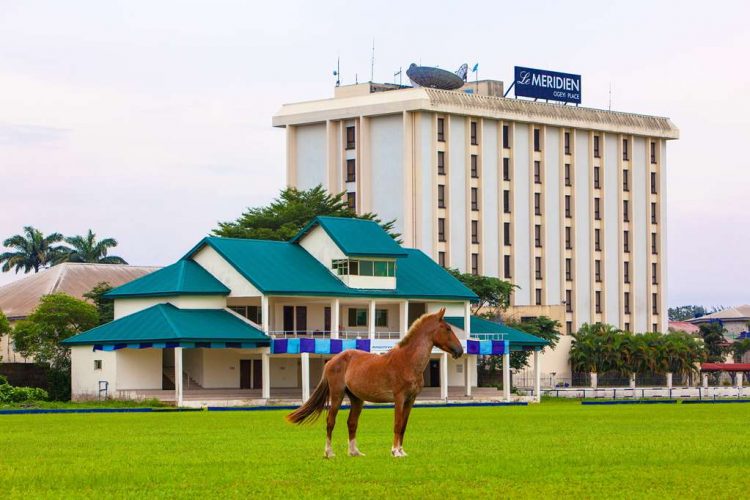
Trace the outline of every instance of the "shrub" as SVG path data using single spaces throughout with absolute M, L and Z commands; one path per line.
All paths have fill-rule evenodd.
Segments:
M 6 383 L 0 385 L 0 403 L 22 403 L 36 401 L 43 401 L 48 399 L 48 395 L 46 391 L 40 388 L 26 387 L 14 387 Z
M 4 385 L 8 384 L 8 381 L 6 376 L 2 375 L 0 375 L 0 385 Z

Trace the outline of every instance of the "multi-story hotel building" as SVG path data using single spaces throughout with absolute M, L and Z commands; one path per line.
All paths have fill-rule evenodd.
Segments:
M 559 320 L 568 333 L 587 323 L 603 321 L 634 332 L 667 331 L 666 280 L 666 141 L 678 138 L 679 130 L 666 118 L 502 97 L 502 82 L 480 81 L 455 91 L 367 83 L 336 88 L 334 98 L 286 105 L 273 117 L 273 126 L 286 127 L 287 184 L 303 189 L 321 184 L 331 192 L 346 192 L 349 202 L 359 213 L 374 212 L 384 220 L 395 219 L 405 246 L 419 248 L 441 264 L 468 272 L 508 279 L 520 287 L 513 295 L 513 312 L 519 316 L 544 314 Z

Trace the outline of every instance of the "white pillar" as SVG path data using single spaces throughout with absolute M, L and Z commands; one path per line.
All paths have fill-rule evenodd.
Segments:
M 667 388 L 670 388 L 670 390 L 673 386 L 673 375 L 671 372 L 667 372 L 669 373 L 666 373 L 666 382 Z
M 595 389 L 596 389 L 598 385 L 598 376 L 597 372 L 592 372 L 590 373 L 591 387 Z
M 369 304 L 368 323 L 368 331 L 370 340 L 375 338 L 375 313 L 376 309 L 374 300 L 370 300 Z
M 406 334 L 409 328 L 409 303 L 407 299 L 399 304 L 400 320 L 400 338 L 403 338 Z
M 631 373 L 629 377 L 629 386 L 631 389 L 635 389 L 636 387 L 636 374 L 632 373 Z
M 702 376 L 702 384 L 703 388 L 707 388 L 708 386 L 708 375 L 707 373 L 703 373 Z
M 442 353 L 440 360 L 440 389 L 441 399 L 446 400 L 448 399 L 448 353 Z
M 736 381 L 737 387 L 740 387 L 740 389 L 743 385 L 743 372 L 737 372 L 736 375 Z
M 270 349 L 268 349 L 262 353 L 262 399 L 270 399 L 270 390 L 271 386 L 270 373 Z
M 471 306 L 469 301 L 466 300 L 464 310 L 464 328 L 465 334 L 467 339 L 471 337 L 471 326 L 470 322 L 471 314 Z
M 340 300 L 337 298 L 332 301 L 331 307 L 331 338 L 335 339 L 339 338 L 340 311 Z
M 472 360 L 475 359 L 475 356 L 467 354 L 463 357 L 465 358 L 464 364 L 465 376 L 465 395 L 469 397 L 472 395 L 472 381 L 473 365 Z
M 536 402 L 541 402 L 541 359 L 540 355 L 539 350 L 535 350 L 533 354 L 534 368 L 534 376 L 535 380 L 534 385 L 534 393 Z
M 270 331 L 270 313 L 269 300 L 266 295 L 261 295 L 261 303 L 262 329 L 265 334 L 268 335 Z
M 183 402 L 183 347 L 174 347 L 175 379 L 175 400 L 178 407 L 182 406 Z
M 310 378 L 309 353 L 301 353 L 301 369 L 302 391 L 302 398 L 303 402 L 308 400 L 310 396 Z
M 510 364 L 510 351 L 503 353 L 503 390 L 504 398 L 506 402 L 511 402 L 511 397 Z

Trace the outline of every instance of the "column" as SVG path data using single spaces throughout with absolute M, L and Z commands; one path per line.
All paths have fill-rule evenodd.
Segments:
M 469 301 L 466 300 L 464 310 L 464 328 L 465 334 L 467 339 L 471 337 L 471 326 L 470 322 L 471 314 L 471 306 Z
M 340 300 L 337 298 L 332 301 L 331 307 L 331 338 L 335 339 L 339 339 L 340 310 Z
M 511 402 L 511 397 L 510 364 L 510 350 L 507 348 L 503 355 L 503 390 L 504 398 L 506 402 Z
M 534 351 L 533 355 L 534 367 L 534 376 L 535 380 L 534 385 L 534 393 L 536 402 L 541 402 L 541 364 L 540 353 L 538 349 Z
M 596 372 L 592 372 L 590 373 L 591 387 L 595 390 L 598 386 L 598 373 Z
M 301 368 L 302 390 L 302 398 L 303 402 L 308 400 L 310 396 L 310 384 L 309 353 L 301 353 Z
M 271 384 L 270 375 L 270 348 L 267 348 L 262 354 L 262 399 L 270 399 L 270 388 Z
M 399 304 L 400 320 L 400 338 L 404 337 L 408 331 L 409 327 L 409 303 L 407 299 Z
M 266 295 L 261 295 L 261 303 L 262 327 L 264 334 L 268 335 L 270 331 L 270 313 L 269 300 Z
M 737 387 L 742 388 L 743 386 L 743 372 L 737 372 L 736 375 L 736 383 Z
M 703 388 L 708 388 L 708 373 L 702 373 L 702 384 Z
M 175 400 L 178 407 L 182 406 L 183 402 L 183 347 L 174 347 L 175 379 Z
M 471 362 L 477 358 L 473 355 L 466 354 L 465 357 L 464 367 L 465 373 L 465 395 L 469 397 L 472 395 L 472 376 L 473 370 L 472 370 L 474 363 Z
M 629 385 L 630 389 L 635 389 L 636 387 L 636 375 L 633 373 L 631 373 L 629 377 Z
M 442 353 L 440 360 L 440 389 L 441 399 L 446 400 L 448 399 L 448 353 Z
M 673 386 L 673 375 L 671 372 L 667 372 L 669 373 L 666 373 L 666 382 L 667 388 L 671 389 Z
M 376 309 L 374 300 L 370 300 L 369 304 L 368 321 L 368 330 L 370 339 L 375 339 L 375 313 Z

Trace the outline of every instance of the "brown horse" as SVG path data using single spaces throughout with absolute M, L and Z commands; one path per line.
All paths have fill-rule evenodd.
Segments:
M 392 349 L 383 355 L 379 355 L 356 350 L 348 350 L 336 355 L 326 363 L 322 378 L 312 395 L 303 405 L 286 417 L 288 421 L 296 424 L 315 420 L 324 409 L 328 406 L 325 458 L 334 457 L 331 445 L 331 438 L 337 414 L 345 394 L 349 397 L 351 404 L 348 421 L 349 441 L 349 455 L 354 456 L 364 455 L 357 449 L 356 434 L 359 417 L 365 401 L 381 403 L 395 402 L 394 439 L 391 453 L 395 457 L 407 456 L 402 447 L 403 438 L 411 409 L 424 384 L 423 374 L 434 345 L 458 358 L 463 354 L 463 348 L 450 327 L 443 319 L 445 308 L 436 313 L 423 315 L 413 324 L 404 338 Z

